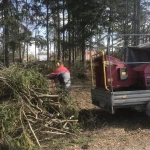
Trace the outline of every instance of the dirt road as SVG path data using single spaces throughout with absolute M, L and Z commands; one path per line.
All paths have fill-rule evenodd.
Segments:
M 115 115 L 112 115 L 106 112 L 99 109 L 91 104 L 90 85 L 86 83 L 80 83 L 80 82 L 73 85 L 72 95 L 74 98 L 74 100 L 77 104 L 80 109 L 80 116 L 79 118 L 82 123 L 83 121 L 84 129 L 82 132 L 83 136 L 88 138 L 89 139 L 87 143 L 86 144 L 78 145 L 74 145 L 70 147 L 66 149 L 73 150 L 79 150 L 83 149 L 94 150 L 150 150 L 150 121 L 147 116 L 143 113 L 142 113 L 127 109 L 118 110 Z

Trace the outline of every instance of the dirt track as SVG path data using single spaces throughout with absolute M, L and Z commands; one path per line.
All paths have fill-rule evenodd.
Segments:
M 106 112 L 99 109 L 91 104 L 90 87 L 90 85 L 86 83 L 77 83 L 73 85 L 72 94 L 73 98 L 74 96 L 74 100 L 77 104 L 80 109 L 80 114 L 79 118 L 81 122 L 83 122 L 84 127 L 84 131 L 82 131 L 82 133 L 86 138 L 87 136 L 89 140 L 86 144 L 82 145 L 74 145 L 70 147 L 66 149 L 73 150 L 87 149 L 92 150 L 150 150 L 150 121 L 147 116 L 143 113 L 138 112 L 127 109 L 118 110 L 115 115 L 112 115 Z

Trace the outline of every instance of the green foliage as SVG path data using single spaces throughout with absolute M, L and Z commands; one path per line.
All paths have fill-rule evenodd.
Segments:
M 70 132 L 75 132 L 77 125 L 77 121 L 71 121 L 78 118 L 78 110 L 76 106 L 72 101 L 71 97 L 64 95 L 64 93 L 60 93 L 59 99 L 50 99 L 43 97 L 41 98 L 37 95 L 43 94 L 47 95 L 49 92 L 49 84 L 47 80 L 34 68 L 26 68 L 19 66 L 14 65 L 9 68 L 0 71 L 0 82 L 1 80 L 0 89 L 0 95 L 4 96 L 0 103 L 0 138 L 3 145 L 7 145 L 10 150 L 35 150 L 40 148 L 39 144 L 37 145 L 38 138 L 41 142 L 45 138 L 45 134 L 41 134 L 42 131 L 47 132 L 52 132 L 56 133 L 59 131 L 63 133 L 67 131 Z M 47 99 L 49 102 L 47 105 L 45 102 Z M 52 136 L 50 133 L 49 135 L 50 139 Z M 53 106 L 59 106 L 55 108 Z M 35 135 L 33 134 L 35 129 Z M 52 131 L 50 130 L 52 126 Z
M 67 119 L 77 119 L 78 118 L 78 114 L 79 110 L 77 106 L 77 104 L 75 104 L 72 100 L 70 95 L 69 95 L 67 96 L 66 96 L 62 98 L 59 100 L 61 104 L 61 105 L 59 110 L 61 115 L 62 116 Z
M 20 118 L 19 119 L 21 103 L 14 100 L 14 102 L 12 102 L 12 100 L 6 102 L 0 103 L 0 119 L 1 117 L 0 124 L 0 131 L 1 139 L 5 142 L 1 144 L 4 144 L 9 145 L 9 149 L 12 150 L 30 150 L 34 148 L 35 146 L 31 140 L 30 139 L 28 134 L 27 133 L 23 134 L 23 129 L 21 125 L 22 124 Z
M 40 73 L 44 75 L 46 75 L 55 70 L 56 68 L 55 62 L 51 62 L 47 63 L 46 61 L 41 61 L 39 62 L 30 62 L 26 64 L 26 68 L 30 68 L 36 70 Z
M 35 88 L 33 89 L 38 88 L 42 88 L 46 90 L 47 88 L 48 90 L 48 83 L 44 77 L 38 72 L 33 68 L 29 68 L 25 69 L 23 67 L 14 65 L 12 66 L 8 69 L 3 70 L 1 73 L 7 80 L 8 81 L 6 85 L 7 86 L 3 86 L 2 84 L 1 90 L 0 92 L 4 91 L 4 89 L 9 87 L 9 89 L 8 89 L 10 93 L 14 92 L 14 91 L 18 92 L 22 92 L 27 88 L 32 88 L 30 89 Z
M 29 114 L 30 110 L 26 108 L 27 102 L 28 100 L 28 103 L 34 105 L 32 101 L 36 95 L 34 97 L 34 90 L 39 89 L 46 91 L 48 91 L 48 83 L 46 79 L 38 72 L 34 69 L 30 68 L 26 69 L 22 67 L 14 65 L 7 69 L 1 70 L 1 81 L 0 88 L 1 86 L 0 94 L 5 96 L 6 94 L 10 97 L 4 97 L 5 102 L 3 100 L 0 104 L 0 115 L 1 119 L 0 126 L 0 136 L 5 144 L 8 145 L 10 150 L 16 150 L 14 149 L 21 150 L 32 150 L 36 147 L 32 138 L 31 137 L 31 131 L 28 129 L 26 129 L 27 125 L 26 121 L 22 115 L 22 110 L 27 111 Z M 25 103 L 23 102 L 26 101 Z
M 86 74 L 87 68 L 87 66 L 83 63 L 80 61 L 76 61 L 75 63 L 71 68 L 71 75 L 72 77 L 82 79 L 86 77 L 85 72 Z

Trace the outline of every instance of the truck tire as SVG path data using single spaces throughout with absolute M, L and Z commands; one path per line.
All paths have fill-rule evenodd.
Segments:
M 149 101 L 146 107 L 146 113 L 149 117 L 150 115 L 150 101 Z

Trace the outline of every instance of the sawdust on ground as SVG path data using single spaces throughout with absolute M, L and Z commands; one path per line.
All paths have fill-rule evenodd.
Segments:
M 82 131 L 82 135 L 88 138 L 89 140 L 86 144 L 80 145 L 74 145 L 70 147 L 67 147 L 66 150 L 80 150 L 84 149 L 93 150 L 150 150 L 150 121 L 148 117 L 146 114 L 128 109 L 122 109 L 117 111 L 115 115 L 112 115 L 100 109 L 93 105 L 92 104 L 91 99 L 91 95 L 90 91 L 91 87 L 90 82 L 82 82 L 78 81 L 73 84 L 72 91 L 72 96 L 74 100 L 77 104 L 80 110 L 80 120 L 84 122 L 84 130 Z

